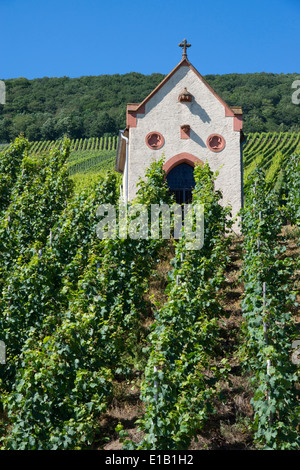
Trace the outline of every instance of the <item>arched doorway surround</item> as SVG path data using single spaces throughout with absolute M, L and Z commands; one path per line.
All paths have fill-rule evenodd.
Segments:
M 203 162 L 197 157 L 191 154 L 187 153 L 181 153 L 176 155 L 170 159 L 164 164 L 163 168 L 166 173 L 166 178 L 171 192 L 175 195 L 176 199 L 176 203 L 180 204 L 189 203 L 192 201 L 192 191 L 195 185 L 195 182 L 193 173 L 195 164 L 203 165 Z

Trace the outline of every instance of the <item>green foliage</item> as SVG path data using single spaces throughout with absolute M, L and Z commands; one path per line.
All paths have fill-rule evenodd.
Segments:
M 40 140 L 55 140 L 66 136 L 71 139 L 89 138 L 94 136 L 115 135 L 126 126 L 126 102 L 140 102 L 153 90 L 164 77 L 158 73 L 147 76 L 135 73 L 130 74 L 120 75 L 72 78 L 66 77 L 28 80 L 23 78 L 6 80 L 7 101 L 5 106 L 0 105 L 0 142 L 9 142 L 22 133 L 31 141 Z
M 20 168 L 21 163 L 23 159 L 26 155 L 29 147 L 29 143 L 24 139 L 18 138 L 5 153 L 1 156 L 0 165 L 0 216 L 6 208 L 9 203 L 12 190 L 16 181 Z
M 57 220 L 72 192 L 72 183 L 67 176 L 67 171 L 66 162 L 69 156 L 69 142 L 66 141 L 61 150 L 55 149 L 48 155 L 43 158 L 35 159 L 31 157 L 25 156 L 22 161 L 17 178 L 13 187 L 10 197 L 9 205 L 3 215 L 3 221 L 0 225 L 0 244 L 11 245 L 9 251 L 14 252 L 14 259 L 20 254 L 34 241 L 36 243 L 44 243 L 51 229 Z M 0 252 L 5 253 L 4 248 Z
M 128 374 L 141 360 L 140 346 L 144 333 L 142 319 L 147 307 L 143 296 L 152 269 L 158 259 L 162 240 L 99 239 L 95 231 L 98 223 L 97 209 L 100 204 L 117 204 L 119 197 L 117 181 L 114 173 L 110 173 L 92 188 L 70 198 L 70 182 L 65 172 L 65 184 L 61 185 L 61 196 L 64 201 L 71 198 L 61 207 L 56 193 L 57 205 L 47 212 L 31 237 L 20 222 L 16 227 L 21 235 L 12 239 L 14 243 L 3 245 L 3 256 L 6 261 L 2 276 L 2 293 L 0 303 L 0 321 L 1 337 L 7 346 L 7 365 L 0 370 L 2 382 L 2 404 L 5 408 L 10 424 L 9 432 L 2 438 L 4 449 L 38 449 L 42 450 L 69 449 L 86 449 L 92 444 L 98 416 L 105 411 L 112 391 L 112 382 L 121 374 Z M 50 180 L 44 179 L 44 162 L 37 158 L 37 166 L 32 167 L 32 184 L 24 187 L 24 196 L 20 189 L 18 177 L 12 192 L 10 208 L 18 195 L 18 212 L 29 212 L 32 199 L 41 197 L 38 183 L 44 182 L 45 189 L 55 192 L 62 173 L 67 171 L 64 164 L 59 170 L 55 156 L 65 162 L 66 154 L 55 150 L 50 159 L 46 158 Z M 28 178 L 27 156 L 20 165 L 20 175 Z M 6 228 L 6 212 L 1 220 Z M 159 170 L 163 176 L 162 163 Z M 51 208 L 51 198 L 47 205 Z
M 109 171 L 114 169 L 115 163 L 115 151 L 94 151 L 89 150 L 85 151 L 73 151 L 69 160 L 68 171 L 70 176 L 78 173 L 82 174 L 91 173 L 96 173 L 100 171 L 105 172 Z
M 282 205 L 283 203 L 285 180 L 285 173 L 284 169 L 292 155 L 297 154 L 297 147 L 300 141 L 300 133 L 282 132 L 259 132 L 247 134 L 247 140 L 243 147 L 244 165 L 244 187 L 246 191 L 249 185 L 248 177 L 257 166 L 261 167 L 266 171 L 267 191 L 275 189 L 279 197 Z M 99 176 L 103 176 L 110 170 L 114 170 L 115 160 L 115 154 L 118 137 L 116 136 L 95 137 L 80 139 L 74 139 L 70 140 L 70 155 L 68 159 L 68 171 L 76 185 L 76 191 L 91 185 L 93 180 L 96 180 Z M 61 139 L 54 141 L 40 141 L 32 142 L 28 150 L 29 155 L 38 155 L 50 152 L 52 148 L 60 148 L 62 141 Z M 1 147 L 8 150 L 8 144 Z
M 165 176 L 165 172 L 163 171 L 164 157 L 161 157 L 157 162 L 153 162 L 147 170 L 146 170 L 144 179 L 140 178 L 138 183 L 137 196 L 137 203 L 144 204 L 150 207 L 151 204 L 170 204 L 173 202 L 171 197 L 169 191 Z
M 141 397 L 145 405 L 145 414 L 138 422 L 146 437 L 137 445 L 130 441 L 125 441 L 124 449 L 187 449 L 193 437 L 202 426 L 211 410 L 211 396 L 216 393 L 215 384 L 227 369 L 224 363 L 219 369 L 213 361 L 214 349 L 218 335 L 218 318 L 222 310 L 217 299 L 217 293 L 224 278 L 224 269 L 226 264 L 229 239 L 223 240 L 229 210 L 221 207 L 219 201 L 221 194 L 213 189 L 213 176 L 207 164 L 203 167 L 196 167 L 195 172 L 196 187 L 194 193 L 194 204 L 205 204 L 205 241 L 202 250 L 187 250 L 184 236 L 177 244 L 175 257 L 173 261 L 174 268 L 167 288 L 168 300 L 156 313 L 156 318 L 148 339 L 147 353 L 149 357 L 145 371 L 145 377 L 141 391 Z
M 109 405 L 114 381 L 133 373 L 145 373 L 141 395 L 145 405 L 145 413 L 139 423 L 146 436 L 137 445 L 127 441 L 124 447 L 146 449 L 186 449 L 212 411 L 212 399 L 218 392 L 218 381 L 226 379 L 228 364 L 218 359 L 219 318 L 222 313 L 219 298 L 228 256 L 228 233 L 230 209 L 220 206 L 221 193 L 214 190 L 214 176 L 207 165 L 195 168 L 194 204 L 204 204 L 204 243 L 201 250 L 187 250 L 185 236 L 178 241 L 167 288 L 168 301 L 160 307 L 155 306 L 155 320 L 150 332 L 144 325 L 149 306 L 144 295 L 165 243 L 164 239 L 98 238 L 96 230 L 99 220 L 97 209 L 100 204 L 119 205 L 119 183 L 116 173 L 109 171 L 80 192 L 76 191 L 69 176 L 70 142 L 66 141 L 58 148 L 30 154 L 28 140 L 19 137 L 0 157 L 0 336 L 7 346 L 7 363 L 0 368 L 0 408 L 5 410 L 8 425 L 0 430 L 3 449 L 87 449 L 92 445 L 99 418 Z M 295 332 L 289 308 L 295 298 L 290 281 L 294 267 L 292 261 L 284 258 L 278 239 L 282 215 L 273 191 L 267 193 L 263 171 L 258 169 L 251 177 L 243 217 L 245 240 L 244 282 L 245 350 L 246 363 L 254 376 L 255 391 L 253 400 L 255 436 L 258 446 L 275 449 L 299 449 L 297 432 L 299 409 L 295 387 L 299 375 L 288 357 Z M 135 219 L 130 210 L 141 204 L 154 204 L 172 204 L 172 199 L 165 181 L 163 158 L 152 164 L 139 184 L 136 201 L 127 206 L 130 224 Z M 287 172 L 286 206 L 297 222 L 299 182 L 293 175 L 299 174 L 299 162 L 295 158 Z M 100 141 L 90 140 L 79 144 L 88 151 Z M 267 285 L 265 301 L 262 295 L 263 281 Z M 73 161 L 84 159 L 86 155 L 74 155 Z M 267 325 L 267 344 L 263 327 Z
M 300 226 L 300 153 L 298 153 L 289 158 L 287 166 L 285 169 L 284 194 L 285 203 L 286 211 L 286 215 L 293 225 Z
M 255 440 L 258 445 L 268 449 L 299 449 L 300 442 L 297 428 L 299 420 L 299 405 L 296 384 L 299 378 L 296 367 L 291 360 L 291 347 L 297 333 L 290 308 L 295 301 L 295 292 L 293 292 L 292 276 L 295 269 L 295 262 L 284 255 L 284 250 L 278 241 L 281 228 L 281 216 L 276 195 L 272 192 L 268 194 L 263 170 L 257 168 L 250 177 L 249 191 L 246 196 L 246 203 L 242 213 L 242 229 L 244 236 L 244 260 L 243 277 L 245 290 L 242 306 L 245 322 L 244 329 L 245 341 L 243 349 L 245 357 L 245 364 L 253 373 L 254 394 L 253 399 Z
M 287 166 L 290 159 L 297 151 L 300 140 L 300 133 L 283 132 L 277 133 L 278 132 L 266 133 L 252 133 L 247 136 L 247 141 L 244 145 L 243 151 L 244 169 L 244 187 L 246 192 L 249 188 L 250 182 L 248 178 L 257 165 L 266 172 L 267 192 L 271 191 L 275 189 L 280 199 L 282 198 L 285 184 L 285 166 Z
M 114 135 L 126 126 L 126 103 L 140 103 L 163 79 L 164 75 L 156 73 L 146 76 L 135 72 L 122 75 L 108 75 L 73 78 L 65 77 L 28 80 L 24 78 L 6 80 L 7 98 L 7 105 L 0 105 L 0 142 L 10 142 L 22 132 L 29 140 L 54 140 L 66 136 L 72 139 L 87 138 L 107 134 Z M 207 81 L 230 106 L 242 106 L 244 114 L 244 129 L 246 133 L 265 132 L 300 132 L 300 116 L 299 107 L 291 104 L 291 84 L 298 78 L 298 74 L 285 74 L 259 73 L 257 74 L 234 74 L 206 76 Z

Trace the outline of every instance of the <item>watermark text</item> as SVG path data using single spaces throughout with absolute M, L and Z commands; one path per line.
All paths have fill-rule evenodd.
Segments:
M 6 364 L 6 346 L 4 342 L 0 340 L 0 364 Z
M 4 81 L 0 80 L 0 104 L 6 104 L 6 87 Z
M 128 205 L 122 204 L 116 206 L 109 204 L 103 204 L 97 208 L 97 216 L 101 218 L 95 230 L 99 239 L 114 239 L 118 238 L 123 239 L 130 238 L 136 240 L 145 239 L 169 239 L 173 236 L 176 240 L 184 237 L 186 244 L 186 249 L 191 250 L 198 250 L 202 248 L 204 241 L 204 204 L 173 204 L 170 206 L 166 204 L 152 204 L 149 208 L 147 205 L 139 204 Z
M 292 103 L 296 105 L 299 105 L 300 103 L 300 79 L 296 80 L 292 83 L 292 89 L 296 89 L 296 90 L 292 95 Z
M 292 354 L 292 360 L 293 364 L 299 365 L 300 363 L 300 340 L 294 340 L 292 344 L 292 349 L 294 350 Z

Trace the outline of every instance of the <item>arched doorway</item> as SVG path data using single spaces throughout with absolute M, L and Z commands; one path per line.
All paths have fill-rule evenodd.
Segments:
M 203 162 L 198 158 L 191 154 L 185 153 L 181 153 L 173 157 L 166 162 L 163 167 L 166 173 L 166 179 L 171 192 L 175 195 L 176 203 L 181 204 L 190 203 L 192 200 L 192 192 L 195 186 L 194 171 L 194 167 L 196 163 L 203 165 Z
M 175 195 L 176 203 L 183 204 L 192 202 L 192 191 L 195 186 L 195 181 L 193 173 L 194 167 L 186 163 L 181 163 L 173 168 L 167 175 L 167 182 L 171 192 Z

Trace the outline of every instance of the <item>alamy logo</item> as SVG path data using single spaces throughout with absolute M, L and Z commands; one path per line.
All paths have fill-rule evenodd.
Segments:
M 98 207 L 97 212 L 97 216 L 103 219 L 97 224 L 96 231 L 98 238 L 103 239 L 114 239 L 118 238 L 123 239 L 129 238 L 134 239 L 170 239 L 172 235 L 176 239 L 184 237 L 186 244 L 186 249 L 191 250 L 198 250 L 202 248 L 204 241 L 204 204 L 183 204 L 185 205 L 174 204 L 170 206 L 166 204 L 152 204 L 149 209 L 148 205 L 138 204 L 128 205 L 122 204 L 116 206 L 109 204 L 103 204 Z
M 292 344 L 292 349 L 294 349 L 294 352 L 292 354 L 292 360 L 293 364 L 297 364 L 296 365 L 300 364 L 300 340 L 295 340 Z
M 0 341 L 0 364 L 5 364 L 6 362 L 6 346 L 4 342 L 2 341 Z
M 295 80 L 292 84 L 292 88 L 297 90 L 292 94 L 292 103 L 298 105 L 300 104 L 300 80 Z
M 0 104 L 5 104 L 6 102 L 6 89 L 4 81 L 0 80 Z

